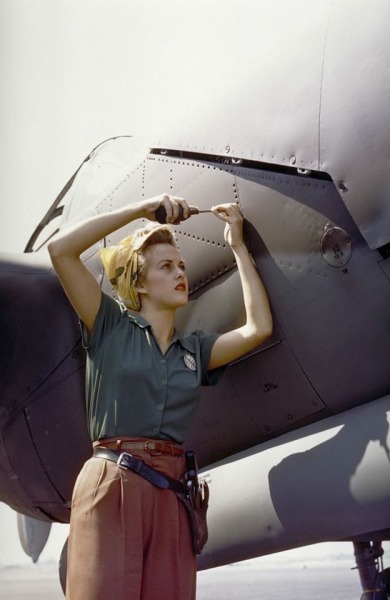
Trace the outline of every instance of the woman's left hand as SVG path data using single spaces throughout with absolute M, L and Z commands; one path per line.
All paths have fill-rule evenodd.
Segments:
M 224 237 L 227 243 L 229 243 L 232 249 L 244 244 L 243 235 L 243 217 L 238 205 L 235 202 L 230 204 L 223 204 L 212 208 L 213 213 L 220 219 L 224 221 L 226 224 L 224 232 Z

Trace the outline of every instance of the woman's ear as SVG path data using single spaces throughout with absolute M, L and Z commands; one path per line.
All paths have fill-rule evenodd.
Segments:
M 135 287 L 138 293 L 146 291 L 145 290 L 145 283 L 144 278 L 137 273 L 137 275 L 135 283 Z
M 138 279 L 135 287 L 139 295 L 143 295 L 143 294 L 147 293 L 146 287 L 142 279 Z

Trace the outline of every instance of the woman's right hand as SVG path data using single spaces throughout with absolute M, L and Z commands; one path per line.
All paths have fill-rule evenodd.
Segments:
M 144 218 L 156 221 L 156 211 L 159 207 L 163 207 L 167 214 L 166 223 L 177 223 L 190 217 L 190 210 L 186 201 L 182 198 L 163 194 L 158 196 L 129 205 L 110 212 L 98 214 L 74 225 L 58 233 L 48 244 L 48 248 L 54 268 L 71 303 L 88 330 L 92 331 L 101 301 L 101 292 L 100 285 L 81 259 L 81 254 L 104 237 L 137 219 Z
M 191 215 L 189 206 L 184 198 L 173 196 L 165 193 L 146 200 L 140 203 L 144 211 L 144 217 L 152 221 L 157 221 L 156 212 L 161 206 L 166 214 L 165 222 L 171 224 L 177 224 L 184 220 L 188 219 Z

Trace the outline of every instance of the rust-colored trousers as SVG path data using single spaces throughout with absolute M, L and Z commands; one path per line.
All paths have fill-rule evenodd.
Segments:
M 185 508 L 172 491 L 157 488 L 132 471 L 118 468 L 115 463 L 99 458 L 91 458 L 85 464 L 76 482 L 72 500 L 71 523 L 68 547 L 68 566 L 66 600 L 194 600 L 196 593 L 196 558 L 192 548 L 191 535 Z M 184 459 L 163 454 L 151 456 L 147 451 L 131 452 L 153 468 L 179 480 L 185 469 Z

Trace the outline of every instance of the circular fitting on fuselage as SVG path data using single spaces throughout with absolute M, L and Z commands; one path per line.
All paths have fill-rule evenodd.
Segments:
M 333 226 L 331 223 L 327 223 L 324 230 L 320 243 L 320 249 L 322 257 L 329 265 L 339 268 L 345 266 L 350 260 L 352 253 L 352 246 L 351 239 L 343 228 Z

